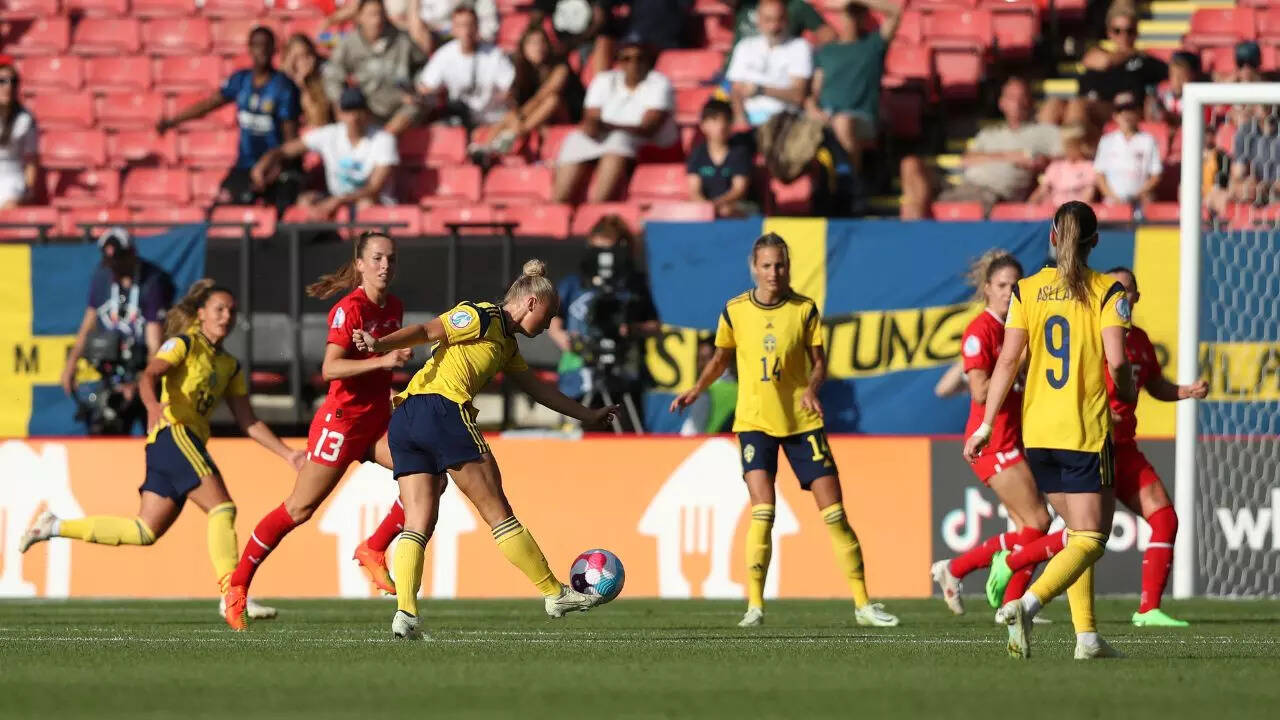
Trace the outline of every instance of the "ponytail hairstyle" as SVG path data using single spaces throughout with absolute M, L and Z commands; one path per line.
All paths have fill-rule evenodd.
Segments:
M 546 276 L 546 264 L 538 259 L 530 259 L 523 265 L 522 274 L 511 285 L 504 298 L 503 303 L 507 304 L 518 301 L 523 298 L 531 295 L 544 302 L 549 303 L 554 300 L 558 300 L 558 294 L 554 286 Z
M 781 236 L 774 232 L 770 232 L 758 237 L 753 244 L 748 260 L 750 268 L 754 268 L 757 254 L 761 248 L 780 248 L 785 263 L 790 267 L 789 249 L 787 243 Z
M 967 281 L 975 290 L 974 300 L 985 302 L 986 298 L 984 290 L 984 286 L 989 282 L 996 272 L 1006 268 L 1014 268 L 1020 278 L 1024 276 L 1024 271 L 1021 264 L 1014 255 L 1000 248 L 993 248 L 985 253 L 972 263 L 966 275 Z
M 1090 302 L 1092 293 L 1086 278 L 1088 269 L 1086 264 L 1089 253 L 1098 241 L 1098 223 L 1095 213 L 1088 204 L 1078 201 L 1072 201 L 1062 204 L 1054 214 L 1051 231 L 1056 240 L 1057 275 L 1060 285 L 1069 292 L 1072 298 L 1083 303 Z
M 172 337 L 188 331 L 197 323 L 198 313 L 215 293 L 225 293 L 234 297 L 233 293 L 228 288 L 217 284 L 212 278 L 202 278 L 194 283 L 183 298 L 173 307 L 167 311 L 165 319 L 165 337 Z
M 333 272 L 323 275 L 315 282 L 307 286 L 305 291 L 308 296 L 319 299 L 326 299 L 340 292 L 350 291 L 359 286 L 361 278 L 356 266 L 356 260 L 362 256 L 369 240 L 376 237 L 385 238 L 391 242 L 390 236 L 383 232 L 377 231 L 367 231 L 360 234 L 357 240 L 353 245 L 353 255 L 352 259 Z

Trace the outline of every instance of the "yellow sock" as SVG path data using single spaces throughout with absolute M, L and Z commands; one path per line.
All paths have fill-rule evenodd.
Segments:
M 760 504 L 751 506 L 751 516 L 746 535 L 746 560 L 748 584 L 748 607 L 763 608 L 763 594 L 771 553 L 771 533 L 774 521 L 775 509 L 774 504 Z
M 856 607 L 863 607 L 869 603 L 869 597 L 866 589 L 862 557 L 858 540 L 847 520 L 842 503 L 836 503 L 820 510 L 822 516 L 830 535 L 837 562 L 847 578 Z
M 501 522 L 491 530 L 499 549 L 510 562 L 523 572 L 545 597 L 554 597 L 560 594 L 561 582 L 554 576 L 543 553 L 532 536 L 516 518 L 513 516 Z
M 1094 613 L 1094 566 L 1090 565 L 1066 591 L 1069 602 L 1073 625 L 1076 633 L 1089 632 L 1096 632 L 1096 625 Z
M 1048 562 L 1040 577 L 1028 588 L 1043 605 L 1064 592 L 1089 568 L 1101 557 L 1104 551 L 1106 536 L 1101 533 L 1090 531 L 1076 531 L 1068 530 L 1068 539 L 1065 547 Z M 1073 616 L 1075 612 L 1073 603 Z
M 418 612 L 417 597 L 420 587 L 424 564 L 425 547 L 427 540 L 426 535 L 405 529 L 401 534 L 395 548 L 392 567 L 396 591 L 398 609 L 416 616 Z
M 225 593 L 230 575 L 234 570 L 239 560 L 239 553 L 235 527 L 236 507 L 233 502 L 228 501 L 210 509 L 207 520 L 207 544 L 210 558 L 220 585 L 220 590 Z
M 155 542 L 154 532 L 138 517 L 130 518 L 113 516 L 93 516 L 84 518 L 59 520 L 57 536 L 75 539 L 98 544 L 111 545 L 149 545 Z

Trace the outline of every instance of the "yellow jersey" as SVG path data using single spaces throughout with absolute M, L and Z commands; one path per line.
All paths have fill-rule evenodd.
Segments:
M 521 372 L 528 370 L 528 365 L 520 354 L 514 333 L 508 329 L 502 309 L 491 303 L 465 301 L 441 315 L 447 341 L 435 346 L 428 361 L 414 376 L 405 390 L 396 397 L 394 404 L 398 405 L 411 395 L 437 394 L 467 406 L 498 371 Z
M 733 432 L 759 431 L 775 437 L 786 437 L 823 427 L 822 417 L 800 405 L 808 384 L 811 366 L 808 353 L 810 347 L 823 345 L 823 337 L 820 314 L 814 300 L 792 292 L 776 304 L 764 305 L 755 300 L 753 290 L 729 299 L 719 318 L 715 341 L 716 348 L 736 349 L 738 391 Z
M 199 330 L 194 329 L 188 333 L 169 338 L 157 352 L 156 357 L 169 363 L 171 367 L 162 378 L 161 402 L 165 405 L 163 421 L 149 435 L 148 442 L 153 441 L 161 428 L 171 425 L 181 425 L 194 434 L 203 442 L 207 442 L 210 434 L 209 418 L 218 402 L 225 396 L 244 396 L 248 394 L 247 382 L 238 360 L 221 348 L 213 345 Z
M 1107 276 L 1090 269 L 1086 269 L 1090 297 L 1083 301 L 1077 300 L 1059 280 L 1056 267 L 1047 267 L 1015 284 L 1005 327 L 1027 330 L 1029 361 L 1023 408 L 1022 434 L 1024 447 L 1094 452 L 1100 452 L 1110 432 L 1104 353 L 1101 330 L 1110 327 L 1130 327 L 1130 307 L 1121 285 Z

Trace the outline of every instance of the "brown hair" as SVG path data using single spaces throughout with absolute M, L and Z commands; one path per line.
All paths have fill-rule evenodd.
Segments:
M 213 295 L 221 293 L 234 297 L 233 293 L 227 288 L 217 284 L 212 278 L 202 278 L 194 283 L 180 301 L 167 311 L 165 318 L 165 336 L 170 337 L 179 335 L 190 330 L 197 321 L 198 315 L 198 310 L 204 307 Z
M 1059 281 L 1070 293 L 1072 298 L 1080 302 L 1088 302 L 1091 298 L 1091 292 L 1087 278 L 1087 258 L 1098 238 L 1098 223 L 1095 213 L 1088 204 L 1078 201 L 1070 201 L 1060 206 L 1053 217 L 1052 231 L 1056 238 L 1057 273 Z
M 519 300 L 524 297 L 532 295 L 543 301 L 549 302 L 559 296 L 554 286 L 546 276 L 546 264 L 538 259 L 530 259 L 523 266 L 521 276 L 516 279 L 510 287 L 503 300 L 504 304 Z
M 551 69 L 564 62 L 557 54 L 549 37 L 541 25 L 530 24 L 521 35 L 512 54 L 512 60 L 515 72 L 511 93 L 517 103 L 522 104 L 533 98 L 537 93 L 543 81 L 539 67 L 534 65 L 524 54 L 524 44 L 531 36 L 541 36 L 548 47 L 548 56 L 543 64 Z
M 1007 251 L 1000 248 L 993 248 L 985 253 L 972 263 L 966 277 L 969 283 L 975 290 L 975 301 L 985 301 L 984 285 L 989 283 L 994 274 L 1000 270 L 1011 267 L 1015 269 L 1020 279 L 1024 274 L 1023 267 L 1016 257 Z
M 20 101 L 19 86 L 19 75 L 15 66 L 8 62 L 0 62 L 0 70 L 7 70 L 12 74 L 11 101 L 8 106 L 3 108 L 3 118 L 0 122 L 0 145 L 5 145 L 9 143 L 12 137 L 13 127 L 19 115 L 24 111 L 24 107 Z
M 635 237 L 633 232 L 627 223 L 619 214 L 609 214 L 601 217 L 592 227 L 588 233 L 588 237 L 600 235 L 607 237 L 619 243 L 630 245 L 634 243 Z
M 333 272 L 323 275 L 315 282 L 307 286 L 305 291 L 308 296 L 319 299 L 326 299 L 340 292 L 349 291 L 360 285 L 360 276 L 356 266 L 356 260 L 361 258 L 370 238 L 385 238 L 390 242 L 394 243 L 390 236 L 380 231 L 367 231 L 360 234 L 353 246 L 353 255 L 352 259 Z

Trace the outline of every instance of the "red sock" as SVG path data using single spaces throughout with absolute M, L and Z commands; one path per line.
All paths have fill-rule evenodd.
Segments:
M 1027 568 L 1033 568 L 1038 564 L 1051 558 L 1065 546 L 1066 540 L 1066 530 L 1049 534 L 1026 544 L 1018 550 L 1011 553 L 1006 559 L 1007 566 L 1015 572 Z
M 296 525 L 282 504 L 263 517 L 254 530 L 246 545 L 231 579 L 231 585 L 243 586 L 247 589 L 259 565 L 279 543 Z
M 1143 555 L 1142 568 L 1142 585 L 1139 612 L 1145 612 L 1159 607 L 1171 568 L 1174 542 L 1178 527 L 1178 519 L 1173 506 L 1166 506 L 1154 512 L 1146 519 L 1152 530 L 1151 539 Z
M 951 574 L 957 578 L 962 578 L 975 570 L 989 566 L 993 555 L 997 552 L 1011 549 L 1017 541 L 1018 532 L 1007 532 L 989 538 L 975 547 L 951 560 L 949 567 Z
M 1032 565 L 1018 570 L 1013 574 L 1007 586 L 1003 598 L 1004 602 L 1019 598 L 1023 595 L 1033 576 L 1035 567 Z M 1017 542 L 1017 551 L 1024 547 L 1045 537 L 1043 532 L 1031 527 L 1024 527 L 1019 536 Z
M 393 506 L 375 531 L 366 541 L 367 546 L 376 551 L 385 552 L 394 538 L 402 531 L 405 519 L 403 507 L 398 498 Z

